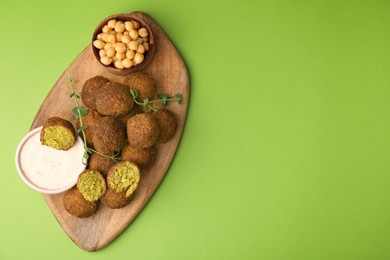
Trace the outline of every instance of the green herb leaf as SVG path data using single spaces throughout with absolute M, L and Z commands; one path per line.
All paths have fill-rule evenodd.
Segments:
M 87 114 L 87 109 L 85 107 L 81 106 L 80 108 L 79 106 L 80 113 L 82 117 L 86 116 Z
M 134 99 L 136 99 L 138 97 L 138 93 L 137 90 L 136 90 L 132 88 L 130 88 L 130 92 Z
M 74 107 L 71 111 L 72 111 L 72 116 L 76 119 L 78 119 L 79 114 L 78 113 L 79 108 L 78 107 Z
M 164 99 L 168 99 L 170 97 L 168 95 L 161 93 L 157 95 L 157 97 L 164 100 Z
M 162 100 L 162 105 L 164 108 L 167 104 L 167 99 L 165 98 L 163 99 Z
M 80 96 L 74 92 L 73 91 L 70 95 L 70 98 L 77 97 L 75 98 L 80 98 Z

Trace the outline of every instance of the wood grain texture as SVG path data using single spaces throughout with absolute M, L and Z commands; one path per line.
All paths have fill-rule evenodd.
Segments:
M 155 51 L 153 59 L 144 71 L 152 75 L 156 81 L 158 93 L 164 93 L 172 95 L 179 93 L 183 94 L 183 104 L 171 103 L 167 107 L 176 114 L 178 121 L 178 128 L 173 139 L 165 144 L 157 146 L 158 154 L 157 161 L 151 169 L 141 172 L 141 182 L 131 203 L 123 209 L 109 209 L 101 204 L 97 213 L 90 218 L 79 219 L 68 214 L 63 207 L 63 199 L 64 193 L 53 195 L 44 194 L 44 198 L 61 226 L 70 238 L 81 248 L 88 251 L 96 251 L 106 246 L 118 236 L 133 220 L 153 195 L 166 173 L 176 151 L 183 129 L 187 111 L 189 96 L 189 77 L 185 64 L 173 45 L 158 24 L 145 14 L 140 12 L 136 12 L 131 14 L 147 22 L 153 32 L 155 41 Z M 66 119 L 70 118 L 71 110 L 74 106 L 73 100 L 69 98 L 70 90 L 67 82 L 68 74 L 72 78 L 75 91 L 80 94 L 83 85 L 86 80 L 97 75 L 103 76 L 113 81 L 123 83 L 124 77 L 110 72 L 98 63 L 93 54 L 90 44 L 70 65 L 55 84 L 41 106 L 32 124 L 31 129 L 42 125 L 47 118 L 53 116 L 59 116 Z

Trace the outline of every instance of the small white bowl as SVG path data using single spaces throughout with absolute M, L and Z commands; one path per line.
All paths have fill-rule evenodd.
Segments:
M 17 148 L 15 158 L 16 167 L 21 178 L 29 187 L 39 192 L 47 194 L 57 194 L 65 191 L 73 187 L 77 182 L 78 177 L 81 172 L 85 170 L 86 166 L 82 161 L 84 150 L 84 144 L 81 138 L 79 137 L 77 142 L 67 151 L 58 150 L 41 144 L 40 141 L 40 132 L 43 126 L 41 126 L 32 130 L 22 139 Z

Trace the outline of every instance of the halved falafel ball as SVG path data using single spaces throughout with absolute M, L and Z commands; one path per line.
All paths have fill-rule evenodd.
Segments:
M 78 178 L 77 184 L 77 188 L 85 199 L 92 202 L 96 201 L 102 196 L 103 196 L 106 191 L 106 183 L 104 178 L 100 172 L 95 170 L 91 170 L 87 169 L 80 174 Z
M 103 176 L 107 176 L 107 174 L 110 169 L 115 163 L 112 159 L 101 155 L 97 153 L 93 153 L 89 158 L 88 163 L 88 169 L 93 170 L 99 171 Z
M 42 129 L 40 134 L 40 138 L 41 144 L 60 150 L 67 150 L 73 146 L 76 141 L 76 135 L 75 130 L 72 124 L 68 121 L 62 118 L 58 117 L 49 117 L 45 122 Z
M 94 126 L 93 136 L 92 139 L 95 149 L 99 152 L 110 156 L 119 151 L 120 151 L 124 144 L 126 139 L 126 132 L 124 127 L 122 123 L 112 117 L 104 117 L 97 120 Z
M 129 198 L 137 188 L 140 180 L 140 171 L 137 165 L 131 162 L 127 161 L 123 161 L 114 165 L 110 170 L 107 176 L 107 181 L 108 187 L 112 189 L 117 192 L 126 192 L 125 196 Z
M 117 192 L 114 190 L 110 188 L 108 188 L 106 192 L 100 199 L 100 200 L 102 203 L 104 205 L 109 208 L 116 209 L 122 208 L 128 205 L 131 201 L 132 197 L 126 197 L 126 192 Z
M 132 96 L 128 87 L 122 84 L 114 82 L 108 82 L 102 86 L 99 92 L 96 96 L 96 108 L 99 113 L 103 115 L 112 116 L 116 117 L 124 115 L 130 111 L 133 107 L 134 103 Z
M 153 99 L 156 93 L 155 81 L 154 80 L 150 75 L 144 72 L 134 72 L 125 77 L 124 84 L 134 89 L 138 92 L 138 96 L 136 100 L 139 102 L 144 102 L 142 101 L 146 98 Z
M 130 118 L 127 122 L 127 137 L 130 145 L 134 147 L 138 147 L 145 148 L 153 146 L 155 144 L 159 137 L 160 132 L 157 121 L 154 117 L 148 114 L 139 114 Z
M 157 152 L 155 146 L 152 146 L 147 148 L 133 147 L 127 144 L 123 147 L 122 152 L 122 160 L 126 161 L 130 161 L 133 162 L 138 165 L 140 169 L 146 169 L 150 167 L 155 161 L 157 157 Z
M 157 120 L 159 127 L 160 131 L 160 135 L 158 141 L 157 139 L 156 143 L 165 143 L 169 141 L 174 135 L 176 131 L 177 127 L 177 120 L 175 114 L 169 110 L 164 108 L 160 109 L 156 112 L 152 114 Z
M 96 109 L 96 98 L 97 94 L 101 91 L 101 87 L 106 83 L 110 81 L 109 80 L 101 76 L 96 76 L 92 78 L 87 80 L 84 84 L 81 93 L 81 99 L 84 105 L 89 108 L 92 109 Z
M 64 207 L 68 213 L 76 217 L 81 218 L 89 217 L 96 213 L 99 204 L 96 202 L 87 201 L 76 187 L 71 188 L 73 189 L 68 190 L 65 194 L 63 198 L 63 203 Z
M 87 143 L 90 147 L 94 147 L 93 143 L 93 139 L 94 126 L 98 119 L 102 118 L 102 114 L 101 116 L 97 111 L 92 109 L 88 109 L 87 114 L 86 116 L 82 117 L 83 126 L 85 126 L 84 132 L 86 136 Z M 76 122 L 76 124 L 77 130 L 80 126 L 80 123 L 78 119 Z

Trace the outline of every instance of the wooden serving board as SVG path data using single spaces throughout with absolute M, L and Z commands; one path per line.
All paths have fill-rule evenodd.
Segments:
M 106 246 L 118 236 L 134 219 L 153 195 L 166 173 L 172 161 L 181 137 L 186 117 L 189 97 L 189 76 L 185 65 L 181 57 L 166 35 L 156 22 L 144 13 L 136 12 L 132 16 L 144 19 L 149 25 L 154 35 L 155 43 L 155 51 L 153 59 L 144 71 L 152 75 L 156 81 L 157 93 L 165 93 L 171 95 L 178 93 L 183 94 L 183 101 L 181 105 L 176 102 L 169 102 L 168 108 L 176 114 L 178 122 L 178 128 L 173 139 L 167 143 L 157 146 L 158 154 L 157 161 L 151 169 L 142 172 L 140 184 L 131 203 L 123 209 L 110 209 L 101 204 L 97 213 L 89 218 L 81 219 L 74 217 L 67 213 L 63 206 L 63 199 L 64 193 L 53 195 L 44 194 L 44 198 L 60 225 L 71 239 L 81 248 L 88 251 L 96 251 Z M 71 110 L 74 106 L 73 100 L 69 97 L 70 91 L 67 81 L 68 76 L 71 76 L 76 93 L 80 93 L 83 85 L 86 80 L 95 76 L 100 75 L 117 82 L 123 83 L 124 76 L 112 74 L 94 58 L 91 45 L 89 45 L 69 66 L 55 84 L 41 106 L 32 124 L 31 129 L 35 128 L 43 124 L 48 117 L 57 116 L 69 119 L 71 115 Z

